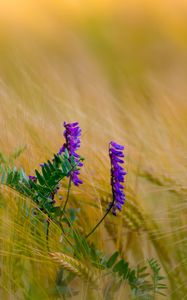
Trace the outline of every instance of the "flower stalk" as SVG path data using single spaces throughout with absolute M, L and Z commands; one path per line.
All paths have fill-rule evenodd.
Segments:
M 125 182 L 124 178 L 127 173 L 125 172 L 123 167 L 119 164 L 123 164 L 124 162 L 125 161 L 121 159 L 124 157 L 123 149 L 124 151 L 124 146 L 118 144 L 113 141 L 109 143 L 109 154 L 111 165 L 111 180 L 112 196 L 112 201 L 109 205 L 107 210 L 103 217 L 101 219 L 86 237 L 87 238 L 95 231 L 104 220 L 111 210 L 112 210 L 113 215 L 117 216 L 116 215 L 116 211 L 117 209 L 121 211 L 122 209 L 122 205 L 123 205 L 125 201 L 124 186 L 121 184 Z

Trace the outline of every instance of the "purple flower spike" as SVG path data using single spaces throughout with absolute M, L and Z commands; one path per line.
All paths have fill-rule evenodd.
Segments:
M 68 123 L 64 122 L 65 131 L 64 132 L 64 136 L 66 141 L 60 149 L 58 153 L 60 155 L 65 152 L 66 148 L 68 151 L 70 159 L 72 156 L 74 157 L 78 167 L 82 167 L 83 165 L 83 163 L 78 160 L 80 160 L 80 156 L 75 152 L 80 148 L 80 142 L 81 130 L 78 122 L 70 123 Z M 73 183 L 74 183 L 74 185 L 78 186 L 83 183 L 79 178 L 78 176 L 80 173 L 78 169 L 72 171 L 70 175 Z
M 109 145 L 109 154 L 111 162 L 111 184 L 112 188 L 113 200 L 110 204 L 109 208 L 113 207 L 112 208 L 112 211 L 114 215 L 116 215 L 116 211 L 117 209 L 121 211 L 122 209 L 122 205 L 124 204 L 125 200 L 125 196 L 123 183 L 125 182 L 125 176 L 127 173 L 125 172 L 123 167 L 118 164 L 120 164 L 124 163 L 123 157 L 124 157 L 123 149 L 124 151 L 124 146 L 118 144 L 112 141 Z

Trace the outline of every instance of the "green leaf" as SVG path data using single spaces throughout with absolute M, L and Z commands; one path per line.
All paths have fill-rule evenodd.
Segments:
M 48 167 L 49 167 L 51 172 L 54 172 L 55 171 L 55 167 L 54 166 L 49 159 L 47 162 L 48 163 Z
M 165 277 L 163 276 L 157 276 L 157 280 L 160 280 L 158 281 L 165 279 Z
M 36 170 L 35 169 L 35 173 L 38 180 L 41 185 L 44 185 L 45 183 L 45 181 L 41 174 Z
M 70 160 L 65 159 L 64 161 L 65 169 L 66 167 L 66 172 L 69 173 L 72 169 L 72 167 L 69 161 Z
M 69 159 L 69 153 L 66 147 L 64 154 L 64 157 L 68 159 Z
M 13 173 L 13 171 L 8 171 L 7 178 L 6 179 L 6 183 L 7 185 L 11 185 L 12 181 Z
M 44 166 L 46 165 L 42 166 L 42 174 L 45 180 L 45 182 L 49 180 L 48 179 L 50 178 L 50 170 L 46 168 L 48 167 Z
M 72 167 L 75 167 L 77 163 L 76 164 L 75 157 L 73 156 L 71 156 L 71 163 Z
M 119 276 L 123 276 L 122 275 L 127 273 L 128 267 L 128 263 L 126 263 L 123 259 L 121 260 L 114 266 L 113 271 L 113 272 L 117 272 Z
M 109 259 L 106 264 L 107 268 L 111 268 L 114 264 L 116 261 L 119 255 L 119 253 L 117 250 Z
M 1 183 L 4 184 L 6 179 L 6 171 L 3 171 L 2 174 L 1 179 Z

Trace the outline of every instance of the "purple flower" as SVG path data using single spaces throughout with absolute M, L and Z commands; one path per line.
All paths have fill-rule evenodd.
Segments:
M 36 176 L 29 175 L 28 177 L 31 181 L 36 182 L 37 180 Z
M 76 162 L 78 167 L 82 167 L 84 163 L 80 162 L 80 157 L 76 152 L 80 147 L 80 142 L 81 130 L 78 123 L 79 122 L 69 123 L 64 122 L 65 131 L 64 132 L 64 136 L 66 141 L 60 149 L 58 153 L 60 155 L 65 152 L 66 148 L 68 150 L 69 156 L 71 160 L 71 157 L 74 157 L 75 161 Z M 83 183 L 82 180 L 80 180 L 78 176 L 80 175 L 79 169 L 74 169 L 76 170 L 72 171 L 70 175 L 73 183 L 74 183 L 74 185 L 78 186 Z
M 110 204 L 109 208 L 112 208 L 112 211 L 114 215 L 116 215 L 116 211 L 117 209 L 121 211 L 122 209 L 122 205 L 124 204 L 125 200 L 125 196 L 123 183 L 125 182 L 125 175 L 127 174 L 124 170 L 124 168 L 119 164 L 123 164 L 125 160 L 121 159 L 124 158 L 124 152 L 123 154 L 124 147 L 112 141 L 109 145 L 109 154 L 111 162 L 111 184 L 112 188 L 113 200 Z

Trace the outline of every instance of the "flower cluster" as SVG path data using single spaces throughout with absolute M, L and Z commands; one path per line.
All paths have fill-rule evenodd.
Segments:
M 37 177 L 35 176 L 29 175 L 28 177 L 30 180 L 34 182 L 37 181 Z
M 120 164 L 124 164 L 123 156 L 124 158 L 123 149 L 124 151 L 124 146 L 122 146 L 112 141 L 109 145 L 109 154 L 111 162 L 111 184 L 112 188 L 113 200 L 110 204 L 109 208 L 112 208 L 112 211 L 115 216 L 116 214 L 116 209 L 120 210 L 121 212 L 122 208 L 123 203 L 124 205 L 125 200 L 124 187 L 122 183 L 124 183 L 125 179 L 125 175 L 127 174 L 124 170 L 124 169 Z
M 60 149 L 58 153 L 59 155 L 65 152 L 66 148 L 67 149 L 69 154 L 70 160 L 72 156 L 74 157 L 78 167 L 82 167 L 83 165 L 84 164 L 80 161 L 80 157 L 76 152 L 80 147 L 80 143 L 81 129 L 79 126 L 78 122 L 70 123 L 68 123 L 64 122 L 65 131 L 64 132 L 64 136 L 66 141 Z M 74 185 L 79 186 L 79 184 L 82 184 L 82 180 L 80 180 L 78 176 L 80 173 L 78 168 L 75 169 L 75 170 L 71 172 L 70 177 L 71 175 L 71 179 L 74 184 Z
M 115 216 L 118 209 L 120 212 L 125 201 L 124 185 L 126 173 L 122 165 L 124 162 L 124 155 L 123 151 L 125 146 L 120 145 L 113 141 L 109 142 L 109 153 L 111 164 L 111 183 L 113 200 L 109 205 L 107 212 L 111 210 Z M 82 160 L 77 151 L 80 147 L 80 143 L 81 129 L 78 122 L 68 123 L 64 122 L 64 128 L 65 126 L 64 134 L 65 142 L 57 154 L 58 155 L 68 152 L 68 158 L 71 164 L 73 158 L 76 164 L 75 168 L 71 171 L 69 175 L 71 184 L 71 180 L 74 184 L 74 185 L 78 186 L 83 183 L 79 178 L 80 173 L 80 169 L 83 165 Z M 59 185 L 49 196 L 54 203 L 54 195 L 58 193 Z M 34 182 L 37 182 L 37 177 L 29 175 L 29 179 Z M 45 165 L 43 164 L 40 166 L 42 167 Z

